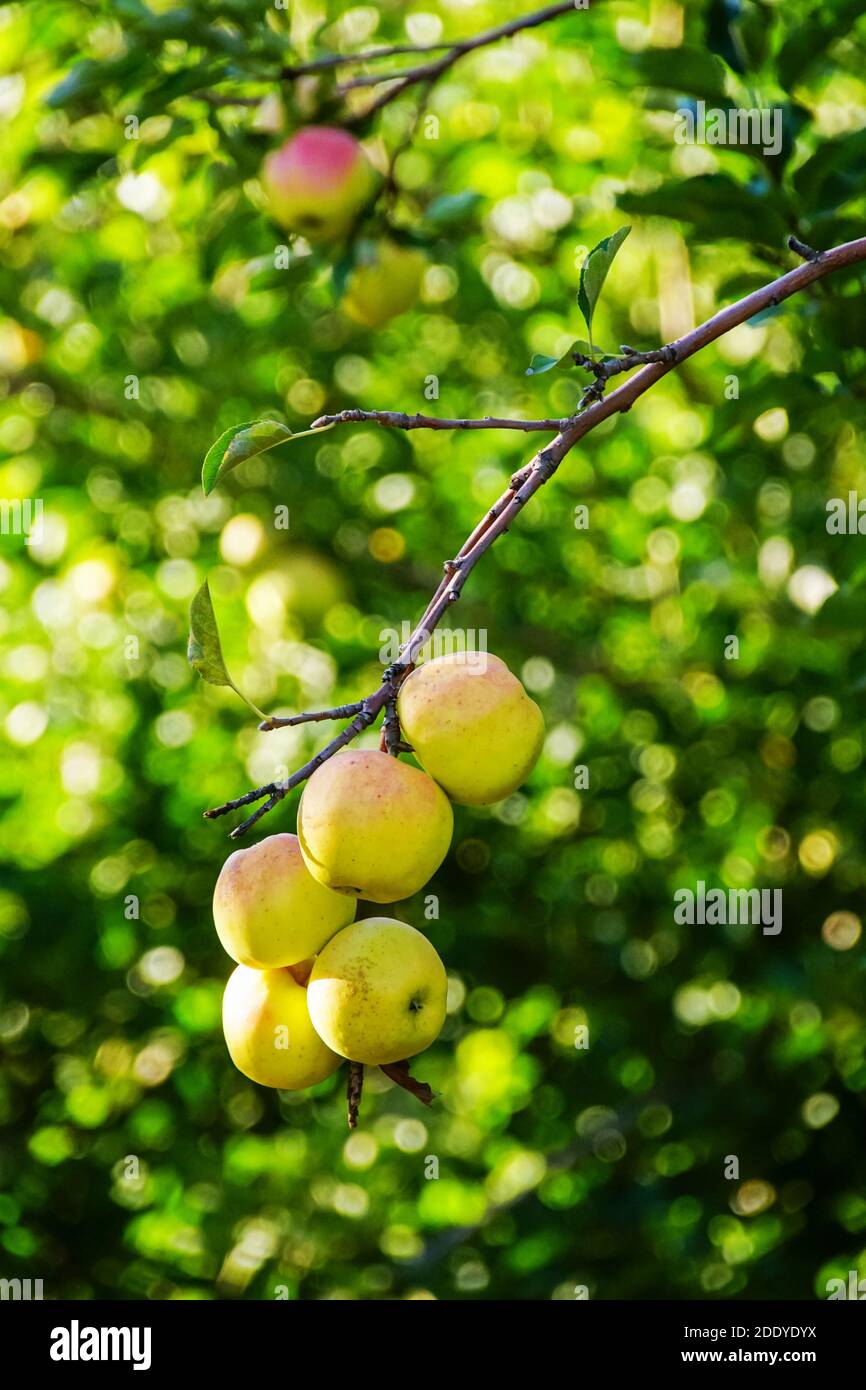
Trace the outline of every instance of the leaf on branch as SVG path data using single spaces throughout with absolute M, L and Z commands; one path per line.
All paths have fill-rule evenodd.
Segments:
M 567 363 L 568 354 L 558 358 L 549 356 L 542 354 L 534 354 L 531 359 L 530 364 L 525 371 L 525 375 L 530 376 L 542 374 L 556 367 Z
M 564 354 L 559 357 L 553 357 L 542 354 L 534 354 L 528 367 L 524 374 L 528 376 L 539 375 L 560 366 L 566 368 L 574 365 L 572 358 L 575 352 L 604 361 L 612 358 L 615 354 L 600 349 L 584 340 L 575 340 Z
M 207 580 L 206 580 L 193 598 L 190 609 L 190 633 L 188 642 L 187 657 L 190 664 L 208 684 L 231 687 L 253 712 L 263 720 L 267 718 L 236 686 L 228 673 L 222 651 L 217 623 Z
M 601 241 L 590 251 L 581 269 L 578 293 L 578 305 L 586 323 L 591 341 L 593 316 L 606 278 L 618 251 L 631 230 L 630 226 L 625 226 Z
M 314 433 L 319 433 L 331 426 L 323 426 L 318 429 L 293 432 L 279 421 L 266 419 L 245 423 L 226 430 L 209 449 L 204 461 L 202 471 L 202 486 L 205 496 L 209 495 L 225 475 L 243 462 L 282 443 Z

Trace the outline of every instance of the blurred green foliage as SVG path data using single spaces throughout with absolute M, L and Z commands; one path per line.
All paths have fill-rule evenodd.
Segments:
M 342 1073 L 310 1095 L 280 1096 L 249 1084 L 228 1062 L 218 1017 L 228 965 L 213 931 L 209 902 L 230 827 L 202 821 L 203 809 L 295 767 L 324 740 L 321 726 L 261 735 L 232 691 L 203 685 L 185 663 L 188 602 L 209 577 L 230 672 L 257 706 L 283 712 L 357 698 L 378 684 L 383 633 L 416 619 L 448 558 L 532 448 L 522 434 L 407 434 L 354 425 L 246 461 L 204 499 L 200 461 L 221 430 L 269 414 L 300 431 L 320 412 L 356 406 L 460 415 L 562 415 L 574 407 L 585 379 L 575 370 L 525 377 L 533 353 L 558 356 L 583 330 L 575 299 L 584 249 L 631 222 L 593 324 L 598 343 L 656 347 L 791 264 L 785 234 L 825 247 L 863 232 L 866 27 L 856 2 L 612 0 L 463 59 L 431 92 L 428 115 L 398 162 L 397 228 L 427 231 L 430 263 L 419 308 L 370 335 L 339 314 L 327 261 L 296 249 L 284 270 L 255 176 L 263 153 L 306 119 L 334 119 L 334 83 L 278 83 L 280 64 L 331 51 L 471 34 L 531 7 L 531 0 L 291 4 L 288 12 L 240 0 L 33 2 L 0 9 L 4 128 L 0 197 L 0 498 L 44 501 L 40 539 L 0 536 L 0 1060 L 0 1275 L 44 1277 L 46 1297 L 552 1298 L 707 1297 L 823 1297 L 827 1278 L 866 1268 L 863 777 L 865 540 L 826 532 L 827 499 L 866 493 L 863 273 L 842 273 L 724 338 L 586 439 L 472 576 L 452 623 L 486 635 L 544 707 L 549 738 L 528 787 L 491 811 L 457 810 L 453 850 L 433 883 L 440 919 L 424 921 L 424 894 L 395 911 L 428 932 L 452 975 L 450 1021 L 416 1070 L 439 1094 L 430 1112 L 375 1073 L 368 1077 L 360 1129 L 347 1137 Z M 783 111 L 785 140 L 779 155 L 675 142 L 675 111 L 696 100 Z M 673 892 L 697 884 L 783 888 L 784 931 L 674 924 Z M 398 148 L 415 111 L 412 91 L 358 130 L 374 153 Z M 425 214 L 436 199 L 469 194 L 452 225 Z M 294 829 L 294 796 L 258 829 Z M 201 96 L 217 90 L 262 102 L 223 106 Z

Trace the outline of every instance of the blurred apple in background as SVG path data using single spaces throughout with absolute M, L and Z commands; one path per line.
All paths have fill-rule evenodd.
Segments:
M 376 243 L 366 243 L 356 252 L 356 263 L 349 275 L 341 307 L 352 320 L 363 327 L 373 328 L 378 327 L 411 308 L 417 300 L 427 259 L 419 250 L 403 247 L 385 239 Z
M 268 155 L 263 164 L 262 179 L 275 220 L 291 231 L 301 234 L 312 243 L 335 241 L 346 235 L 360 210 L 371 197 L 376 185 L 376 176 L 363 149 L 354 136 L 338 128 L 310 126 L 301 130 L 279 149 Z

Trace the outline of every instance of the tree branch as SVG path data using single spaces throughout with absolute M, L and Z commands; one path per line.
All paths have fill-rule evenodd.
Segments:
M 422 44 L 409 44 L 385 46 L 355 54 L 331 54 L 300 64 L 284 66 L 280 71 L 281 79 L 289 80 L 344 66 L 352 66 L 387 57 L 430 53 L 450 49 L 452 45 L 447 42 L 426 45 Z
M 556 17 L 575 10 L 574 0 L 561 0 L 561 2 L 487 30 L 471 38 L 456 42 L 441 57 L 415 67 L 375 77 L 359 77 L 351 80 L 338 89 L 338 95 L 344 95 L 355 88 L 389 82 L 393 84 L 355 117 L 354 121 L 365 120 L 383 108 L 416 83 L 433 84 L 460 59 L 469 53 L 531 28 L 537 27 Z
M 539 431 L 559 431 L 566 427 L 571 417 L 531 420 L 525 421 L 507 418 L 485 417 L 481 419 L 446 419 L 418 414 L 410 415 L 404 412 L 348 409 L 333 415 L 322 415 L 309 428 L 316 429 L 338 424 L 372 422 L 387 428 L 394 428 L 409 431 L 417 429 L 452 430 L 509 429 L 526 432 Z
M 275 716 L 264 720 L 258 725 L 259 731 L 266 732 L 282 727 L 291 727 L 310 722 L 318 722 L 352 717 L 362 711 L 364 702 L 356 702 L 321 711 L 297 714 L 289 717 L 281 717 Z
M 445 562 L 443 577 L 420 620 L 400 652 L 400 659 L 385 670 L 380 687 L 362 702 L 360 710 L 345 729 L 284 783 L 270 783 L 203 814 L 212 819 L 265 797 L 261 807 L 231 832 L 231 838 L 238 838 L 292 789 L 311 775 L 326 760 L 371 725 L 379 712 L 394 700 L 415 659 L 450 606 L 458 600 L 470 572 L 495 541 L 506 532 L 529 500 L 543 487 L 575 444 L 612 415 L 627 412 L 636 400 L 676 366 L 757 313 L 778 304 L 824 276 L 866 260 L 866 236 L 805 259 L 804 263 L 721 311 L 683 337 L 646 356 L 645 366 L 626 382 L 562 424 L 554 438 L 511 478 L 509 486 L 474 528 L 454 560 Z M 345 412 L 334 419 L 378 418 L 383 412 Z M 425 427 L 452 428 L 454 422 L 438 422 Z

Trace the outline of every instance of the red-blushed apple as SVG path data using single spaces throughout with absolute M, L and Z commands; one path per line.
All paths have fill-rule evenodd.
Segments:
M 310 126 L 299 131 L 279 149 L 270 153 L 263 163 L 262 180 L 275 220 L 289 230 L 302 235 L 312 243 L 335 241 L 346 235 L 360 210 L 371 197 L 376 185 L 376 176 L 361 145 L 350 133 L 337 128 Z
M 453 652 L 422 663 L 405 679 L 398 696 L 398 712 L 401 728 L 420 762 L 453 802 L 463 805 L 490 805 L 512 794 L 525 780 L 537 760 L 544 738 L 544 722 L 540 709 L 501 659 L 487 652 Z
M 336 753 L 315 771 L 306 785 L 298 808 L 298 836 L 304 859 L 312 875 L 328 888 L 379 903 L 392 903 L 409 897 L 426 884 L 446 856 L 453 829 L 453 813 L 445 794 L 426 773 L 379 750 L 354 749 Z
M 224 863 L 214 890 L 213 913 L 217 932 L 224 949 L 238 963 L 261 970 L 293 965 L 310 957 L 354 917 L 354 903 L 315 880 L 305 864 L 297 837 L 287 832 L 266 837 L 258 843 L 235 851 Z

